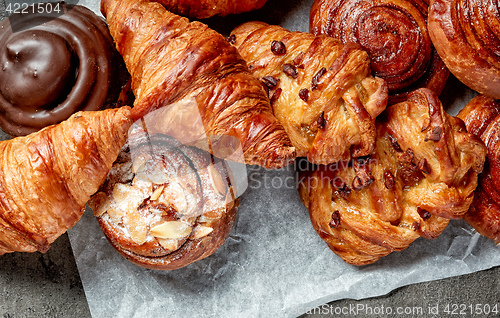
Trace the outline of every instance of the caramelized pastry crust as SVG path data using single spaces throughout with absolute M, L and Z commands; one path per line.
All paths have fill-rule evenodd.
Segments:
M 327 164 L 347 159 L 351 156 L 363 156 L 372 152 L 375 140 L 375 119 L 387 106 L 387 87 L 384 80 L 370 76 L 370 62 L 367 55 L 359 45 L 353 44 L 344 45 L 337 40 L 327 36 L 315 36 L 309 33 L 291 32 L 279 26 L 274 26 L 261 22 L 250 22 L 239 26 L 233 30 L 229 39 L 236 46 L 255 76 L 259 78 L 268 91 L 275 116 L 284 126 L 299 156 L 306 156 L 311 163 Z
M 500 99 L 500 55 L 498 51 L 500 40 L 500 11 L 498 2 L 485 0 L 431 0 L 429 15 L 429 32 L 436 49 L 448 68 L 459 80 L 472 89 L 489 96 Z
M 238 138 L 241 144 L 246 163 L 259 165 L 269 168 L 283 167 L 291 162 L 295 156 L 295 151 L 282 126 L 273 115 L 267 96 L 260 82 L 249 73 L 245 62 L 234 47 L 230 45 L 224 37 L 200 22 L 189 23 L 187 19 L 168 12 L 161 4 L 142 0 L 102 0 L 101 5 L 111 33 L 132 77 L 132 86 L 136 99 L 132 110 L 135 120 L 149 112 L 164 106 L 168 107 L 174 103 L 189 100 L 195 100 L 207 135 L 229 135 Z
M 156 0 L 160 3 L 165 6 L 167 10 L 180 15 L 200 19 L 207 18 L 218 15 L 223 16 L 251 11 L 263 7 L 268 0 L 188 0 Z
M 484 95 L 479 95 L 471 100 L 459 113 L 458 117 L 462 118 L 466 124 L 468 130 L 472 133 L 480 137 L 485 143 L 488 151 L 485 170 L 479 177 L 479 184 L 475 198 L 468 212 L 464 215 L 464 219 L 481 234 L 491 239 L 496 243 L 500 243 L 500 132 L 500 102 Z
M 16 251 L 31 252 L 38 250 L 44 252 L 48 250 L 50 244 L 68 229 L 75 225 L 83 214 L 86 203 L 97 190 L 104 180 L 126 139 L 128 129 L 132 123 L 129 107 L 101 111 L 79 112 L 59 124 L 47 127 L 30 135 L 0 142 L 0 254 Z
M 450 218 L 461 218 L 470 206 L 477 183 L 477 175 L 482 171 L 486 150 L 483 143 L 474 135 L 467 133 L 462 121 L 445 113 L 435 93 L 427 89 L 420 89 L 409 95 L 408 101 L 391 106 L 377 118 L 377 139 L 374 154 L 366 157 L 353 158 L 351 162 L 343 162 L 326 166 L 299 166 L 300 176 L 299 192 L 304 205 L 308 208 L 313 227 L 332 250 L 348 263 L 358 265 L 369 264 L 394 251 L 403 250 L 419 237 L 435 238 L 444 230 Z
M 224 162 L 197 148 L 185 146 L 171 137 L 164 135 L 149 135 L 136 126 L 130 135 L 128 141 L 99 191 L 92 198 L 89 204 L 97 217 L 101 227 L 111 244 L 127 259 L 140 266 L 153 269 L 169 270 L 179 268 L 212 254 L 223 244 L 229 233 L 235 220 L 237 202 L 234 189 L 231 185 L 231 176 Z
M 316 0 L 313 4 L 310 15 L 310 32 L 317 35 L 322 34 L 334 37 L 345 43 L 351 42 L 360 44 L 370 57 L 373 75 L 384 79 L 387 83 L 389 90 L 389 105 L 405 100 L 409 93 L 419 88 L 424 87 L 431 89 L 439 95 L 444 88 L 449 72 L 433 47 L 427 29 L 428 0 Z

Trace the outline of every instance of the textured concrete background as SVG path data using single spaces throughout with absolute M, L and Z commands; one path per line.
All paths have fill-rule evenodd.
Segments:
M 84 318 L 91 317 L 67 235 L 63 235 L 52 246 L 46 254 L 38 253 L 14 253 L 0 256 L 0 318 L 26 317 L 79 317 Z M 412 285 L 400 288 L 384 296 L 361 300 L 340 300 L 325 305 L 308 314 L 301 316 L 301 318 L 338 317 L 353 317 L 353 312 L 343 315 L 336 315 L 335 310 L 350 310 L 364 306 L 365 310 L 356 311 L 358 317 L 498 317 L 500 314 L 481 315 L 459 314 L 452 315 L 443 312 L 447 304 L 452 309 L 453 304 L 471 306 L 488 304 L 492 306 L 496 305 L 500 311 L 500 266 L 492 269 L 471 274 L 442 280 Z M 385 311 L 389 306 L 395 312 L 391 315 L 374 315 L 383 307 Z M 414 314 L 396 314 L 397 307 L 416 312 Z M 429 314 L 428 308 L 439 305 L 439 315 Z M 418 308 L 422 308 L 422 314 L 418 314 Z M 372 307 L 372 314 L 366 309 Z M 169 317 L 167 312 L 164 317 Z

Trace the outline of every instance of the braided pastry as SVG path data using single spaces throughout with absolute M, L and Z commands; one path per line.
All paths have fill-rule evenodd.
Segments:
M 61 2 L 41 4 L 37 7 L 40 11 L 36 13 L 15 13 L 0 23 L 0 64 L 4 70 L 0 74 L 0 128 L 11 136 L 27 135 L 49 125 L 56 124 L 68 118 L 75 112 L 117 107 L 120 92 L 129 78 L 122 59 L 116 50 L 104 20 L 83 6 L 67 5 Z M 65 14 L 58 14 L 54 9 L 55 4 Z
M 483 95 L 479 95 L 471 100 L 459 113 L 458 117 L 462 118 L 470 132 L 480 137 L 485 143 L 488 151 L 485 171 L 480 175 L 478 188 L 473 202 L 468 212 L 464 215 L 464 219 L 471 225 L 481 234 L 491 239 L 497 243 L 500 243 L 500 140 L 499 130 L 500 124 L 500 102 L 492 98 Z
M 0 142 L 0 254 L 16 251 L 32 252 L 37 250 L 43 252 L 47 251 L 51 243 L 79 220 L 84 211 L 86 203 L 97 190 L 109 171 L 127 137 L 127 132 L 132 122 L 129 106 L 123 108 L 88 112 L 79 112 L 59 124 L 50 126 L 27 136 Z
M 327 164 L 342 160 L 346 160 L 351 156 L 363 156 L 372 152 L 375 140 L 375 118 L 385 109 L 387 102 L 387 87 L 384 81 L 370 76 L 370 63 L 367 55 L 358 45 L 352 44 L 344 45 L 337 40 L 326 36 L 317 36 L 301 32 L 291 32 L 281 27 L 269 25 L 263 22 L 250 22 L 239 26 L 233 30 L 229 39 L 236 46 L 255 76 L 261 80 L 268 90 L 274 114 L 283 125 L 297 151 L 297 156 L 306 156 L 311 163 Z
M 428 89 L 423 88 L 411 93 L 407 101 L 389 107 L 377 120 L 377 139 L 374 153 L 368 157 L 354 158 L 350 164 L 342 163 L 305 169 L 299 165 L 301 180 L 299 187 L 300 196 L 309 213 L 314 228 L 331 249 L 348 263 L 358 265 L 369 264 L 394 251 L 403 250 L 419 237 L 435 238 L 444 230 L 450 218 L 461 218 L 470 206 L 477 183 L 477 175 L 482 171 L 486 150 L 483 143 L 474 135 L 467 133 L 462 121 L 445 113 L 436 95 Z
M 158 0 L 155 2 L 158 2 L 165 6 L 167 10 L 180 15 L 200 19 L 207 18 L 218 15 L 223 16 L 251 11 L 263 7 L 268 0 L 191 0 Z
M 185 266 L 195 261 L 210 255 L 223 244 L 235 220 L 237 202 L 234 189 L 231 185 L 231 176 L 224 162 L 197 148 L 185 146 L 171 137 L 159 134 L 150 135 L 140 128 L 134 126 L 127 143 L 98 193 L 94 195 L 89 203 L 95 214 L 103 231 L 114 248 L 130 261 L 140 266 L 153 269 L 170 270 Z
M 459 80 L 472 89 L 495 98 L 500 98 L 500 56 L 498 49 L 500 42 L 500 9 L 498 1 L 480 0 L 431 0 L 429 15 L 429 33 L 437 51 L 449 69 Z
M 449 72 L 433 47 L 427 29 L 427 15 L 428 7 L 427 0 L 316 0 L 313 4 L 310 14 L 310 31 L 314 34 L 325 34 L 339 39 L 344 43 L 352 42 L 360 44 L 370 57 L 373 75 L 384 79 L 387 83 L 389 90 L 389 105 L 405 100 L 409 92 L 424 87 L 431 89 L 439 95 L 444 88 Z
M 259 165 L 269 168 L 283 167 L 291 162 L 295 156 L 295 151 L 281 124 L 273 116 L 268 98 L 260 82 L 249 73 L 245 62 L 234 47 L 230 45 L 224 37 L 200 22 L 193 22 L 169 12 L 160 4 L 143 0 L 103 0 L 101 3 L 103 12 L 107 19 L 110 31 L 132 77 L 132 87 L 136 98 L 132 113 L 135 120 L 163 106 L 169 107 L 176 102 L 196 100 L 206 135 L 227 135 L 235 137 L 240 141 L 246 163 Z

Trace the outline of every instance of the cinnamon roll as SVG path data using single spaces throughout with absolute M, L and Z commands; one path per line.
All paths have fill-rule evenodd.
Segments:
M 500 243 L 500 133 L 500 101 L 484 95 L 479 95 L 471 100 L 459 113 L 457 116 L 463 119 L 469 131 L 478 136 L 485 142 L 488 153 L 484 172 L 480 175 L 478 188 L 476 192 L 475 198 L 469 210 L 464 216 L 465 221 L 475 228 L 479 233 L 491 239 L 497 243 Z
M 367 51 L 371 61 L 372 75 L 385 79 L 389 89 L 389 103 L 393 104 L 405 100 L 408 93 L 422 87 L 429 88 L 439 95 L 443 89 L 449 74 L 448 70 L 433 47 L 427 29 L 427 18 L 428 4 L 423 0 L 316 0 L 313 4 L 310 14 L 310 32 L 317 35 L 322 34 L 334 37 L 345 43 L 349 42 L 358 43 Z
M 223 244 L 234 224 L 238 202 L 232 183 L 232 176 L 225 162 L 198 148 L 186 146 L 171 137 L 161 134 L 151 135 L 135 124 L 127 142 L 100 189 L 89 202 L 107 239 L 119 253 L 134 264 L 151 269 L 170 270 L 182 267 L 212 254 Z
M 43 13 L 15 13 L 0 23 L 0 127 L 11 136 L 27 135 L 44 127 L 61 122 L 76 112 L 111 108 L 117 106 L 120 94 L 129 77 L 121 57 L 114 48 L 113 42 L 104 20 L 85 7 L 78 5 L 74 6 L 61 2 L 41 4 L 38 8 L 43 9 Z
M 500 55 L 499 51 L 500 41 L 500 8 L 497 1 L 479 0 L 431 0 L 428 23 L 429 33 L 437 51 L 450 71 L 463 83 L 477 92 L 499 99 L 500 95 Z

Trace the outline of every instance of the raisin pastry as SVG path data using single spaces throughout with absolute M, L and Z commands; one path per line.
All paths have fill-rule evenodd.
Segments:
M 368 157 L 353 158 L 351 162 L 338 163 L 326 166 L 315 166 L 299 165 L 300 177 L 299 194 L 310 215 L 313 227 L 330 248 L 349 264 L 360 265 L 372 263 L 391 252 L 405 249 L 420 236 L 430 239 L 438 237 L 451 219 L 461 218 L 468 209 L 474 197 L 473 192 L 477 185 L 477 176 L 482 170 L 486 152 L 484 145 L 478 138 L 467 132 L 462 121 L 445 113 L 435 93 L 424 88 L 411 93 L 407 101 L 390 106 L 377 120 L 377 139 L 374 153 Z
M 89 203 L 95 214 L 103 231 L 111 244 L 118 252 L 134 264 L 151 269 L 170 270 L 182 267 L 212 254 L 223 244 L 229 233 L 235 220 L 238 202 L 231 181 L 232 176 L 223 161 L 198 148 L 185 146 L 171 137 L 159 134 L 151 135 L 135 125 L 127 142 L 100 190 L 94 195 Z
M 344 45 L 337 40 L 329 37 L 300 32 L 291 32 L 279 26 L 269 25 L 263 22 L 249 22 L 239 26 L 232 31 L 229 39 L 247 62 L 252 73 L 263 82 L 269 93 L 274 114 L 283 125 L 297 151 L 297 156 L 306 156 L 311 163 L 327 164 L 342 160 L 346 160 L 351 156 L 363 156 L 372 152 L 375 140 L 375 119 L 387 106 L 387 87 L 384 80 L 370 76 L 370 62 L 368 56 L 359 45 L 352 44 Z
M 427 28 L 428 0 L 316 0 L 312 6 L 310 14 L 310 32 L 317 35 L 322 34 L 334 37 L 345 43 L 358 43 L 367 51 L 371 61 L 372 75 L 385 79 L 389 89 L 389 104 L 404 101 L 409 93 L 419 88 L 424 87 L 431 89 L 439 95 L 444 88 L 449 72 L 432 45 Z
M 246 12 L 258 9 L 264 6 L 267 0 L 192 0 L 155 0 L 165 6 L 167 10 L 180 15 L 200 19 L 207 18 L 218 15 L 219 16 L 225 16 L 230 14 L 234 14 Z
M 126 139 L 128 130 L 132 122 L 129 106 L 123 108 L 100 111 L 79 112 L 59 124 L 50 126 L 29 135 L 0 142 L 0 254 L 17 251 L 28 252 L 40 251 L 45 253 L 49 248 L 51 243 L 75 224 L 83 214 L 87 202 L 104 180 Z
M 437 51 L 450 71 L 462 82 L 475 91 L 499 99 L 500 95 L 500 57 L 498 51 L 500 36 L 500 11 L 498 2 L 483 0 L 472 1 L 468 0 L 463 1 L 451 0 L 431 0 L 428 22 L 429 32 Z
M 269 168 L 279 168 L 287 165 L 295 159 L 295 150 L 282 126 L 273 115 L 268 98 L 260 82 L 249 73 L 245 62 L 234 47 L 230 45 L 224 37 L 200 22 L 190 22 L 184 18 L 169 12 L 160 4 L 143 0 L 103 0 L 101 4 L 102 12 L 106 16 L 110 31 L 132 77 L 132 88 L 136 97 L 132 113 L 134 119 L 139 119 L 149 112 L 189 100 L 195 100 L 199 108 L 199 112 L 206 135 L 226 135 L 235 137 L 240 141 L 245 163 L 259 165 Z
M 483 95 L 479 95 L 471 100 L 459 113 L 457 116 L 464 120 L 468 130 L 472 133 L 478 136 L 485 142 L 488 151 L 485 171 L 479 176 L 479 185 L 473 202 L 468 212 L 464 215 L 464 219 L 481 234 L 491 239 L 496 243 L 500 243 L 500 151 L 499 137 L 500 117 L 500 102 L 490 97 Z

